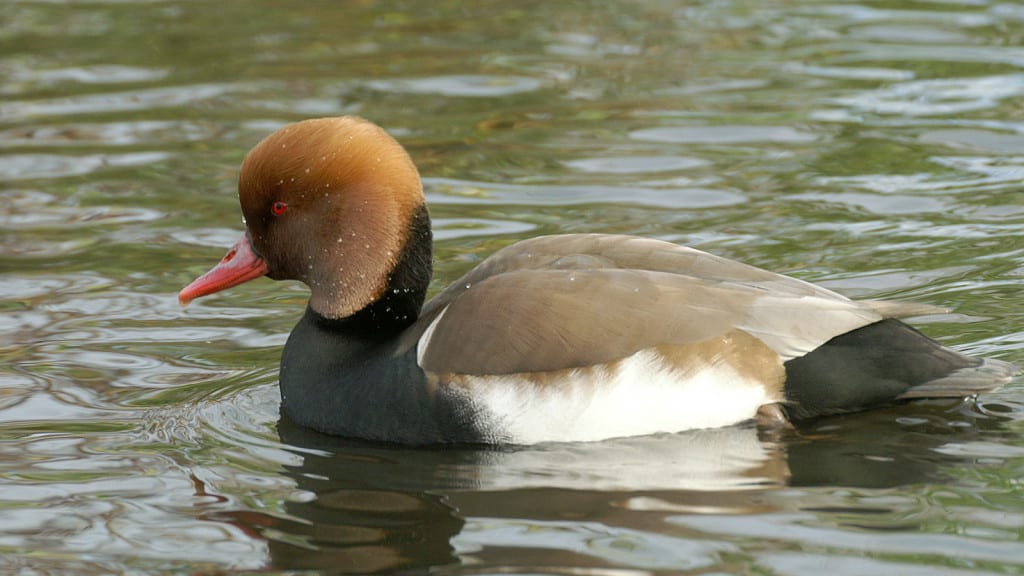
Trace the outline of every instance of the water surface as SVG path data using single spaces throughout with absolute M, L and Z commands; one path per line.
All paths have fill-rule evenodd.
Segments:
M 7 2 L 0 11 L 0 393 L 0 570 L 26 574 L 436 571 L 448 573 L 999 574 L 1024 573 L 1024 384 L 1020 379 L 975 401 L 930 401 L 809 423 L 794 434 L 765 435 L 750 426 L 585 444 L 496 449 L 405 449 L 322 437 L 280 420 L 276 376 L 280 348 L 307 298 L 301 285 L 260 280 L 179 309 L 175 292 L 218 259 L 242 230 L 234 186 L 241 157 L 255 142 L 284 123 L 312 116 L 358 113 L 383 125 L 407 147 L 423 173 L 437 237 L 435 291 L 500 247 L 534 234 L 583 231 L 637 234 L 683 243 L 822 284 L 852 297 L 911 299 L 951 309 L 916 323 L 923 331 L 962 351 L 1024 363 L 1024 223 L 1023 8 L 994 0 L 826 4 L 812 1 L 600 2 L 411 2 L 167 2 Z

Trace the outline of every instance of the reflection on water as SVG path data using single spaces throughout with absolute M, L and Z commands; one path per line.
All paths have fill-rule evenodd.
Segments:
M 648 568 L 693 568 L 713 565 L 722 553 L 741 553 L 741 547 L 672 528 L 680 525 L 713 534 L 720 531 L 788 542 L 834 539 L 838 549 L 931 554 L 950 536 L 910 538 L 898 543 L 876 544 L 881 535 L 845 541 L 826 528 L 806 524 L 821 513 L 842 515 L 848 525 L 892 531 L 892 516 L 905 516 L 897 528 L 907 529 L 919 523 L 906 518 L 924 504 L 918 498 L 878 495 L 835 497 L 818 489 L 879 490 L 950 481 L 954 470 L 977 459 L 977 451 L 958 452 L 982 433 L 1004 431 L 1006 419 L 984 415 L 970 403 L 926 402 L 887 411 L 875 418 L 834 419 L 765 439 L 751 426 L 594 443 L 494 449 L 407 449 L 328 437 L 297 427 L 284 417 L 277 426 L 282 442 L 302 454 L 301 463 L 284 465 L 285 472 L 305 494 L 286 504 L 282 516 L 233 511 L 216 517 L 267 538 L 272 564 L 279 568 L 323 568 L 343 566 L 352 573 L 453 564 L 470 557 L 489 563 L 529 567 L 530 557 L 559 558 L 568 565 L 615 566 L 622 562 Z M 975 547 L 970 559 L 1007 562 L 1016 543 L 976 546 L 979 542 L 965 541 L 951 544 Z M 1006 448 L 982 465 L 994 469 L 1020 454 Z M 315 547 L 319 553 L 310 557 L 307 547 Z
M 1016 107 L 1024 86 L 1016 32 L 1024 10 L 995 1 L 825 4 L 812 2 L 324 3 L 320 4 L 169 2 L 58 3 L 29 1 L 0 4 L 0 322 L 0 572 L 78 574 L 314 570 L 355 573 L 407 571 L 609 573 L 613 572 L 994 574 L 1016 572 L 1021 565 L 1024 393 L 1020 380 L 975 402 L 925 402 L 808 423 L 797 430 L 767 435 L 750 426 L 586 444 L 414 450 L 323 437 L 279 420 L 276 374 L 280 348 L 307 297 L 301 285 L 257 282 L 180 310 L 175 292 L 232 244 L 241 227 L 234 189 L 238 165 L 247 148 L 283 123 L 312 115 L 360 113 L 384 125 L 409 148 L 423 175 L 436 226 L 436 290 L 495 250 L 522 237 L 555 232 L 619 232 L 669 239 L 808 279 L 856 297 L 914 299 L 952 309 L 921 326 L 930 334 L 971 353 L 1024 361 L 1020 286 L 1024 275 L 1023 125 Z

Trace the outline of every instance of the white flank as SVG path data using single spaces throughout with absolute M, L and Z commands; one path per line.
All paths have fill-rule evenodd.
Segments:
M 610 367 L 596 367 L 569 371 L 563 380 L 539 385 L 525 377 L 513 375 L 465 377 L 468 389 L 450 392 L 471 396 L 471 401 L 482 411 L 480 424 L 508 442 L 523 444 L 570 441 L 594 441 L 612 438 L 725 426 L 753 418 L 759 406 L 771 402 L 761 382 L 744 379 L 728 365 L 717 365 L 681 370 L 666 362 L 654 351 L 642 350 Z

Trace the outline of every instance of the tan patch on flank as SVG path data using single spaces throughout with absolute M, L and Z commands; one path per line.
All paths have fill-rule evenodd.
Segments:
M 733 330 L 720 336 L 697 343 L 682 345 L 664 345 L 655 348 L 667 362 L 684 370 L 688 367 L 698 368 L 712 364 L 722 364 L 730 366 L 743 380 L 762 383 L 769 399 L 776 402 L 784 399 L 785 370 L 781 357 L 767 345 L 755 337 L 741 330 Z
M 711 365 L 723 365 L 732 369 L 743 380 L 760 383 L 765 389 L 767 396 L 774 402 L 784 400 L 785 368 L 779 355 L 758 339 L 740 330 L 734 330 L 717 337 L 694 344 L 662 345 L 647 349 L 654 352 L 667 364 L 679 371 L 681 375 L 691 374 L 704 369 Z M 623 362 L 627 361 L 629 357 L 606 363 L 584 367 L 548 371 L 519 373 L 514 376 L 540 388 L 556 387 L 571 375 L 587 375 L 596 386 L 609 374 L 618 372 Z M 434 378 L 435 383 L 448 383 L 471 389 L 478 375 L 427 372 Z

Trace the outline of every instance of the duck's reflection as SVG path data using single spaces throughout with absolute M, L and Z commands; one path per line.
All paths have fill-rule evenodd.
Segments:
M 930 401 L 879 411 L 813 422 L 798 429 L 768 435 L 752 426 L 599 442 L 499 449 L 452 448 L 413 449 L 339 439 L 310 432 L 282 418 L 278 425 L 281 441 L 303 455 L 302 463 L 286 470 L 306 498 L 285 503 L 286 517 L 246 512 L 232 514 L 231 521 L 267 540 L 272 564 L 275 569 L 322 569 L 338 572 L 363 573 L 437 567 L 460 562 L 455 547 L 468 519 L 527 519 L 531 522 L 589 522 L 660 534 L 672 530 L 665 521 L 666 515 L 758 513 L 791 507 L 817 509 L 829 503 L 775 496 L 784 488 L 830 486 L 881 488 L 911 483 L 940 481 L 965 458 L 942 452 L 942 445 L 962 442 L 1002 426 L 1004 419 L 966 403 Z M 477 558 L 487 562 L 501 562 L 502 558 Z

